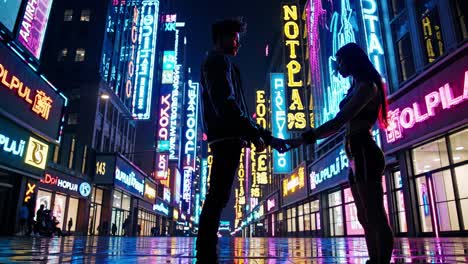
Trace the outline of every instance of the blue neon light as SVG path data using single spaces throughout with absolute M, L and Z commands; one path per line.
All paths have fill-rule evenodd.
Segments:
M 329 28 L 332 35 L 332 52 L 328 58 L 328 66 L 329 84 L 323 94 L 323 109 L 319 110 L 319 118 L 316 118 L 319 126 L 328 121 L 334 118 L 339 111 L 339 104 L 346 94 L 350 86 L 349 80 L 341 77 L 339 74 L 335 74 L 332 66 L 336 60 L 335 55 L 339 48 L 350 42 L 356 42 L 352 21 L 354 18 L 352 9 L 349 0 L 341 0 L 341 10 L 340 15 L 336 12 L 333 14 Z
M 196 164 L 197 146 L 198 102 L 199 83 L 190 81 L 189 79 L 188 84 L 187 97 L 185 114 L 186 118 L 185 131 L 184 129 L 185 142 L 183 148 L 183 173 L 182 196 L 182 208 L 186 215 L 191 215 L 190 208 L 192 189 L 192 179 L 195 172 Z
M 139 33 L 139 44 L 136 63 L 135 82 L 133 98 L 132 111 L 134 118 L 142 120 L 150 118 L 151 102 L 154 70 L 156 54 L 156 47 L 159 7 L 159 0 L 149 0 L 143 1 L 142 6 Z
M 380 74 L 385 78 L 386 76 L 385 59 L 383 46 L 381 41 L 382 37 L 380 26 L 380 21 L 378 9 L 378 6 L 375 0 L 361 0 L 361 7 L 365 33 L 366 36 L 367 52 L 371 61 Z
M 285 82 L 284 73 L 271 73 L 270 77 L 272 116 L 272 134 L 274 137 L 286 139 L 289 138 L 287 127 L 287 110 L 285 92 Z M 283 153 L 279 153 L 275 150 L 273 150 L 273 172 L 279 174 L 286 174 L 290 173 L 291 169 L 291 165 L 290 152 Z

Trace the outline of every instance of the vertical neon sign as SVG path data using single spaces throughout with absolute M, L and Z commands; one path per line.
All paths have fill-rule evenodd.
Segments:
M 386 74 L 385 62 L 384 51 L 381 40 L 382 40 L 382 36 L 380 26 L 380 19 L 378 13 L 378 6 L 375 0 L 360 0 L 361 4 L 362 16 L 365 31 L 367 47 L 367 52 L 370 59 L 373 64 L 380 74 L 385 78 Z
M 297 5 L 291 4 L 282 5 L 283 17 L 283 30 L 285 54 L 285 68 L 287 75 L 286 81 L 288 106 L 288 130 L 293 131 L 304 131 L 307 127 L 307 121 L 305 103 L 303 58 L 301 40 L 302 42 L 301 31 L 301 24 L 299 8 Z
M 270 73 L 270 81 L 272 113 L 272 135 L 278 138 L 287 139 L 289 136 L 287 130 L 287 124 L 286 107 L 285 94 L 284 73 Z M 273 173 L 282 174 L 286 174 L 291 171 L 290 156 L 290 152 L 280 153 L 273 149 Z
M 150 118 L 150 114 L 154 71 L 155 63 L 157 32 L 158 24 L 159 2 L 158 0 L 145 0 L 142 4 L 141 18 L 140 23 L 137 59 L 135 78 L 135 85 L 133 93 L 133 102 L 132 113 L 135 119 L 145 120 Z
M 196 166 L 197 135 L 198 115 L 198 101 L 199 83 L 190 81 L 189 79 L 188 84 L 187 97 L 188 101 L 186 103 L 186 123 L 184 135 L 185 137 L 183 165 L 183 175 L 182 206 L 187 216 L 190 215 L 190 209 L 192 189 L 192 178 L 193 178 Z

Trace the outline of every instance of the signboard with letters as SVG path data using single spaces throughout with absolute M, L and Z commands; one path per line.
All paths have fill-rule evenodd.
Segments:
M 307 197 L 307 176 L 305 163 L 300 164 L 290 175 L 282 180 L 281 193 L 282 191 L 282 207 L 287 206 L 293 203 L 301 200 Z
M 36 73 L 22 61 L 18 56 L 14 55 L 12 51 L 0 43 L 0 112 L 4 112 L 6 115 L 23 123 L 24 127 L 29 126 L 52 140 L 57 140 L 59 137 L 59 132 L 61 124 L 63 107 L 66 101 L 65 97 L 61 95 Z
M 7 166 L 42 177 L 49 155 L 49 145 L 43 140 L 5 118 L 0 115 L 0 164 Z
M 45 173 L 43 178 L 39 181 L 38 185 L 46 188 L 52 190 L 71 195 L 76 197 L 85 198 L 89 198 L 92 190 L 91 184 L 82 179 L 65 175 L 65 174 L 52 170 L 48 169 Z

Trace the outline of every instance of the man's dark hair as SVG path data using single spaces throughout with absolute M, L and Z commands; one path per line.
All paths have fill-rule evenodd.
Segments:
M 227 19 L 223 20 L 217 22 L 212 25 L 212 39 L 214 44 L 217 40 L 217 39 L 224 35 L 238 33 L 244 33 L 246 30 L 247 24 L 244 22 L 242 17 L 238 17 L 238 18 Z

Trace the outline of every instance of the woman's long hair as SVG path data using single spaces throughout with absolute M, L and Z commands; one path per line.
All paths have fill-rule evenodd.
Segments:
M 386 90 L 381 76 L 375 68 L 362 48 L 355 43 L 348 43 L 342 47 L 337 51 L 336 56 L 340 57 L 346 65 L 351 75 L 361 81 L 369 81 L 375 84 L 380 91 L 381 96 L 380 101 L 381 104 L 378 117 L 380 126 L 385 129 L 388 125 L 387 114 L 387 107 Z

